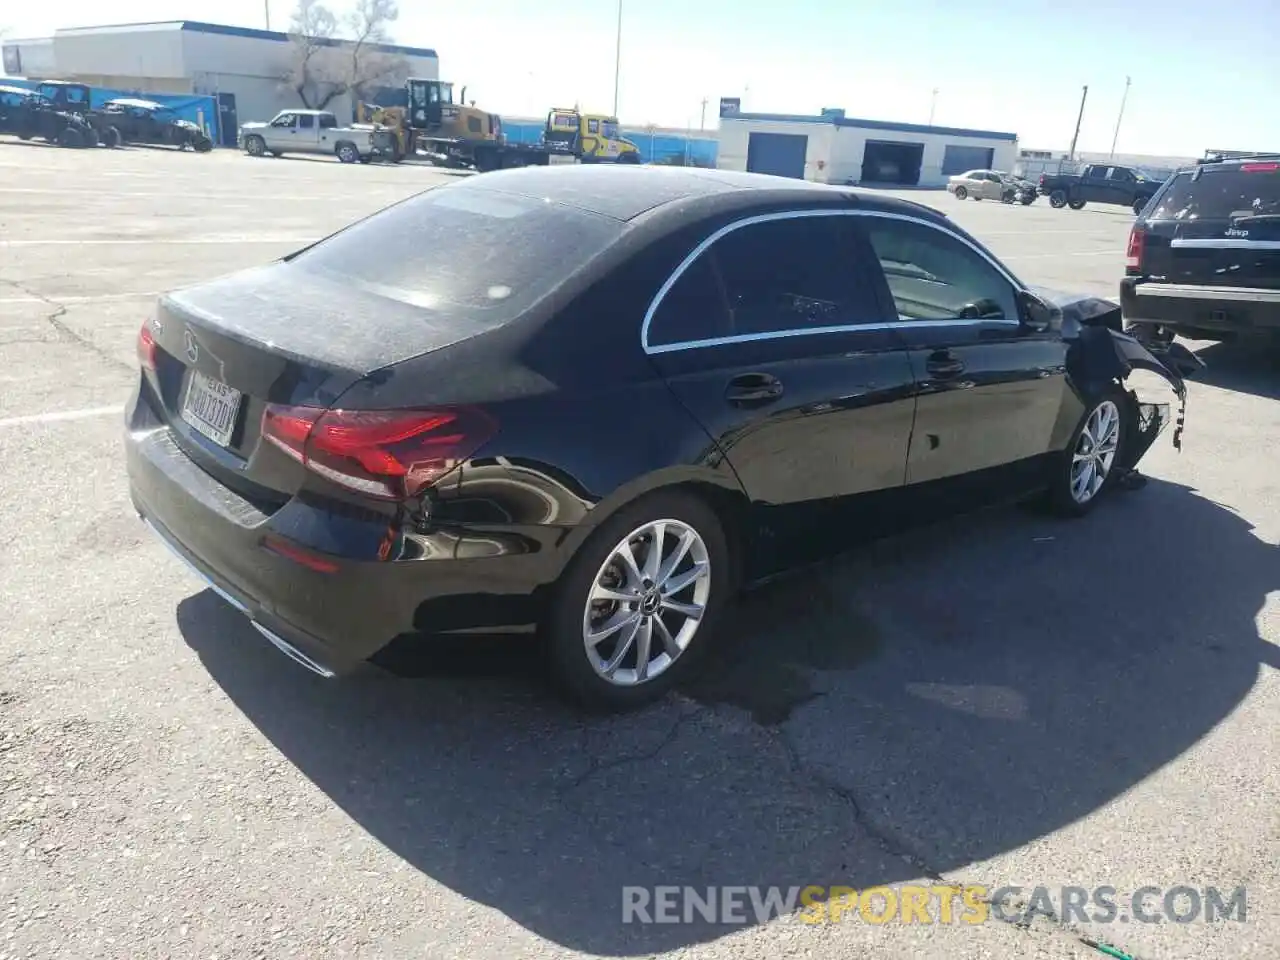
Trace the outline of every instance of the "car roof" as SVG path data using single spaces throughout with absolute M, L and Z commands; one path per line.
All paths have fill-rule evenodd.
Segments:
M 0 93 L 9 93 L 25 95 L 35 95 L 37 91 L 22 87 L 7 85 L 0 85 Z
M 532 166 L 492 172 L 462 181 L 454 187 L 496 191 L 556 202 L 626 222 L 662 207 L 696 199 L 727 209 L 749 206 L 754 199 L 762 204 L 793 201 L 816 205 L 848 205 L 851 200 L 865 207 L 945 219 L 942 213 L 920 204 L 853 188 L 764 174 L 704 168 L 628 165 L 624 164 L 559 164 L 546 166 Z

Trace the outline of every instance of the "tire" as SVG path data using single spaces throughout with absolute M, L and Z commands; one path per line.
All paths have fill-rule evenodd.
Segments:
M 120 146 L 122 142 L 122 137 L 117 127 L 110 126 L 103 132 L 102 139 L 102 143 L 105 147 L 114 149 Z
M 968 195 L 966 187 L 961 186 L 957 186 L 954 192 L 956 199 L 962 201 L 966 199 Z
M 336 145 L 335 151 L 336 155 L 340 162 L 349 164 L 359 162 L 360 156 L 358 149 L 355 145 L 349 142 L 342 142 Z
M 645 496 L 610 516 L 580 547 L 555 588 L 542 628 L 553 681 L 565 697 L 590 711 L 612 712 L 636 709 L 664 697 L 672 688 L 696 674 L 737 585 L 725 532 L 715 511 L 700 498 L 676 489 Z M 705 573 L 671 595 L 676 602 L 702 600 L 702 616 L 694 622 L 674 609 L 663 611 L 657 586 L 637 595 L 640 606 L 632 615 L 621 600 L 588 600 L 596 583 L 610 580 L 617 589 L 631 595 L 627 582 L 636 580 L 616 558 L 616 551 L 643 532 L 652 531 L 662 520 L 667 522 L 663 553 L 669 559 L 682 531 L 692 531 L 695 538 L 670 579 L 686 577 L 695 559 L 705 565 Z M 603 626 L 616 617 L 624 623 L 590 648 L 586 640 L 588 628 Z M 638 677 L 639 655 L 646 626 L 649 638 L 648 679 Z M 640 572 L 646 571 L 647 546 L 638 540 L 632 550 Z M 641 617 L 631 643 L 624 643 L 629 617 Z M 605 659 L 619 657 L 612 680 L 605 677 Z M 660 629 L 668 633 L 677 652 L 672 658 L 669 644 L 661 639 Z M 655 603 L 657 612 L 642 618 L 643 604 Z
M 1023 197 L 1021 200 L 1022 205 L 1030 205 L 1034 203 L 1037 197 L 1033 194 L 1031 194 Z
M 1129 325 L 1125 332 L 1149 350 L 1153 348 L 1158 351 L 1166 350 L 1175 338 L 1175 332 L 1164 325 L 1145 323 L 1135 323 Z
M 1060 209 L 1067 205 L 1068 200 L 1066 192 L 1061 189 L 1054 189 L 1049 195 L 1049 201 L 1052 208 L 1056 209 Z
M 1079 210 L 1085 208 L 1086 202 L 1082 200 L 1071 200 L 1067 203 L 1071 210 Z
M 196 152 L 205 153 L 210 152 L 213 147 L 213 141 L 209 138 L 205 137 L 194 142 L 193 146 Z
M 67 148 L 78 148 L 84 146 L 84 141 L 80 133 L 75 128 L 67 127 L 58 132 L 57 138 L 57 142 L 59 146 Z
M 502 163 L 502 159 L 496 150 L 483 148 L 475 148 L 473 152 L 473 158 L 476 171 L 481 173 L 493 171 L 499 169 Z
M 263 157 L 267 153 L 265 141 L 260 135 L 251 135 L 245 138 L 244 147 L 247 154 L 254 157 Z
M 1060 516 L 1071 518 L 1082 517 L 1093 509 L 1101 495 L 1109 489 L 1114 481 L 1116 464 L 1127 441 L 1131 420 L 1131 409 L 1127 395 L 1116 387 L 1090 401 L 1065 450 L 1054 462 L 1048 496 L 1050 507 Z M 1072 479 L 1081 478 L 1076 467 L 1078 455 L 1094 454 L 1094 468 L 1105 466 L 1100 484 L 1093 481 L 1078 486 Z M 1093 436 L 1099 434 L 1099 424 L 1110 423 L 1110 416 L 1114 416 L 1114 432 L 1105 426 L 1092 444 L 1086 440 L 1086 427 Z M 1097 448 L 1100 444 L 1110 452 L 1110 460 L 1097 458 Z M 1092 476 L 1096 479 L 1096 468 Z

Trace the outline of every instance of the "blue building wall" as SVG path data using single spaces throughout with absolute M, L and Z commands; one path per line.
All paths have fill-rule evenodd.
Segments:
M 712 138 L 683 136 L 669 133 L 649 133 L 642 128 L 634 128 L 623 126 L 622 136 L 637 144 L 642 162 L 669 163 L 676 158 L 684 158 L 685 164 L 713 168 L 716 164 L 718 141 Z M 539 142 L 544 130 L 544 123 L 536 121 L 522 121 L 503 118 L 502 128 L 509 142 L 534 143 Z
M 180 118 L 203 126 L 216 145 L 220 143 L 219 118 L 215 97 L 210 96 L 188 95 L 169 95 L 146 93 L 135 90 L 122 90 L 94 87 L 90 87 L 90 108 L 99 109 L 108 101 L 119 98 L 129 97 L 151 101 L 169 108 Z M 4 78 L 3 84 L 35 89 L 40 85 L 38 80 Z

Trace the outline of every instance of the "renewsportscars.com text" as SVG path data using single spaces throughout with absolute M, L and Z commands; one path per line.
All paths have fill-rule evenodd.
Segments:
M 719 924 L 761 924 L 784 917 L 810 924 L 860 922 L 871 924 L 981 924 L 993 919 L 1013 923 L 1030 923 L 1036 916 L 1079 923 L 1141 923 L 1244 922 L 1247 918 L 1247 891 L 1243 886 L 1224 891 L 1216 887 L 1146 886 L 1125 894 L 1106 884 L 1091 888 L 1070 885 L 1029 887 L 937 884 L 884 886 L 857 889 L 845 886 L 766 887 L 754 886 L 686 887 L 676 886 L 624 887 L 622 891 L 622 919 L 623 923 L 670 924 L 705 922 Z

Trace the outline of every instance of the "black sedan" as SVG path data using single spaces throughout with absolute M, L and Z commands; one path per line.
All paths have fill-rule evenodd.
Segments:
M 727 171 L 571 165 L 497 172 L 428 190 L 279 261 L 164 296 L 137 339 L 141 370 L 127 416 L 127 459 L 133 504 L 153 530 L 280 650 L 324 677 L 348 671 L 396 639 L 506 630 L 536 634 L 563 689 L 585 704 L 620 709 L 652 700 L 696 667 L 738 589 L 914 524 L 1001 501 L 1042 496 L 1064 514 L 1082 515 L 1140 458 L 1186 398 L 1183 377 L 1195 364 L 1183 350 L 1155 356 L 1120 331 L 1119 309 L 1110 301 L 1059 297 L 1028 288 L 973 238 L 932 208 L 855 190 Z M 1128 376 L 1139 368 L 1159 374 L 1160 397 L 1138 397 Z

